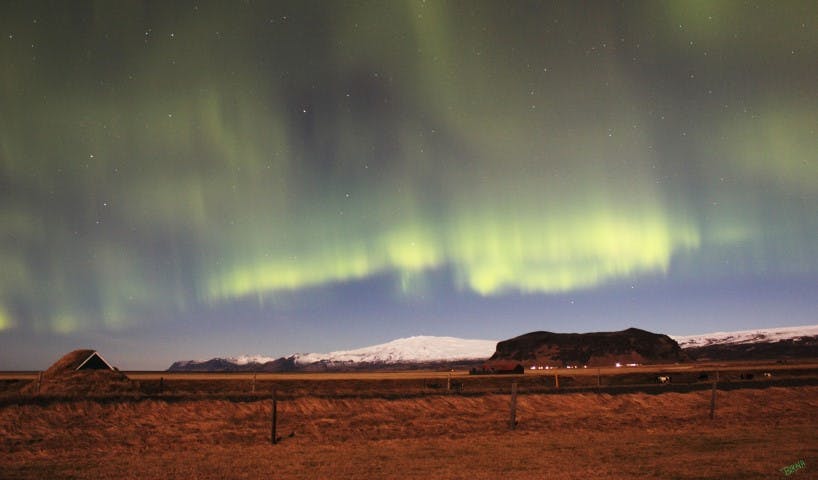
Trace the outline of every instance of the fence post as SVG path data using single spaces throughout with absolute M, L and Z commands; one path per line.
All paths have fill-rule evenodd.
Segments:
M 513 382 L 511 392 L 510 417 L 509 429 L 515 430 L 517 422 L 516 419 L 516 411 L 517 389 L 517 382 Z
M 272 393 L 272 402 L 271 439 L 272 444 L 275 445 L 277 442 L 277 403 L 276 390 L 277 389 L 273 388 Z
M 555 372 L 555 388 L 558 389 L 559 389 L 559 384 L 558 373 Z
M 38 377 L 36 390 L 36 394 L 39 394 L 40 392 L 41 385 L 42 383 L 43 373 L 44 372 L 40 371 Z
M 447 379 L 447 391 L 450 391 L 451 389 L 451 373 L 449 373 Z
M 710 419 L 712 420 L 714 419 L 716 400 L 716 393 L 718 378 L 718 373 L 717 371 L 712 386 L 711 400 L 710 407 Z
M 163 394 L 164 392 L 164 378 L 162 377 L 160 377 L 159 386 L 159 394 Z

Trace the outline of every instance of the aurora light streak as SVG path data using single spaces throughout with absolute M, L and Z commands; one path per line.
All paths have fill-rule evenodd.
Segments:
M 748 311 L 789 307 L 789 318 L 742 317 L 743 308 L 722 310 L 718 329 L 815 322 L 818 305 L 818 12 L 815 2 L 630 2 L 626 3 L 530 2 L 6 2 L 0 5 L 0 327 L 1 360 L 14 366 L 21 349 L 43 352 L 74 341 L 127 342 L 204 330 L 187 348 L 212 356 L 214 344 L 248 353 L 241 342 L 275 331 L 265 342 L 244 344 L 270 354 L 350 348 L 414 333 L 413 322 L 428 333 L 503 338 L 534 329 L 568 331 L 635 326 L 674 333 L 696 333 L 705 321 L 687 310 L 692 301 L 707 310 L 725 298 L 746 298 Z M 578 295 L 596 307 L 577 316 L 554 306 Z M 595 317 L 590 312 L 634 309 L 633 320 Z M 487 316 L 462 317 L 475 305 L 487 306 Z M 635 285 L 652 286 L 626 295 L 610 294 Z M 225 323 L 245 332 L 224 339 Z M 665 306 L 651 303 L 659 290 Z M 693 285 L 712 293 L 689 293 Z

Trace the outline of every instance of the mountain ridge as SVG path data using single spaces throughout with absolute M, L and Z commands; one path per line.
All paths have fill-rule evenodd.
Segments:
M 801 326 L 782 327 L 724 332 L 715 332 L 697 335 L 677 336 L 670 336 L 679 343 L 682 348 L 701 347 L 710 345 L 738 343 L 757 343 L 770 342 L 815 336 L 818 336 L 818 325 L 805 325 Z
M 297 353 L 278 358 L 261 355 L 243 355 L 199 361 L 195 360 L 175 361 L 167 371 L 314 371 L 392 367 L 412 368 L 449 366 L 455 364 L 469 365 L 486 361 L 496 353 L 498 341 L 429 336 L 413 336 L 363 348 L 325 353 Z M 692 360 L 756 358 L 762 356 L 772 357 L 779 355 L 793 357 L 818 356 L 818 325 L 790 326 L 728 332 L 715 332 L 697 335 L 669 335 Z M 586 335 L 582 334 L 559 334 L 564 335 Z

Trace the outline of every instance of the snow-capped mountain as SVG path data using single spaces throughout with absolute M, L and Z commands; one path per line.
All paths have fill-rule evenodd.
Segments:
M 705 334 L 682 336 L 671 336 L 683 349 L 716 345 L 763 343 L 772 343 L 784 340 L 792 340 L 818 336 L 818 325 L 809 325 L 805 326 L 783 327 L 774 328 L 727 332 L 716 332 Z
M 251 370 L 274 371 L 313 370 L 354 367 L 370 365 L 415 365 L 485 360 L 494 353 L 497 340 L 487 340 L 463 339 L 451 337 L 414 336 L 358 349 L 325 353 L 298 353 L 285 357 L 277 358 L 261 355 L 244 355 L 226 358 L 215 358 L 204 361 L 191 360 L 174 362 L 169 371 L 234 371 Z
M 296 363 L 302 365 L 320 362 L 331 363 L 383 363 L 387 364 L 404 363 L 443 362 L 486 359 L 494 353 L 497 341 L 491 340 L 462 339 L 452 337 L 415 336 L 395 340 L 382 344 L 353 350 L 339 351 L 323 354 L 295 354 Z

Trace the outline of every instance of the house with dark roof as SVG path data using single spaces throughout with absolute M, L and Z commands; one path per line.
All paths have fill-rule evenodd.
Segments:
M 106 370 L 115 371 L 116 369 L 109 364 L 97 351 L 88 349 L 79 349 L 71 352 L 65 355 L 52 365 L 43 375 L 50 376 L 88 370 Z

